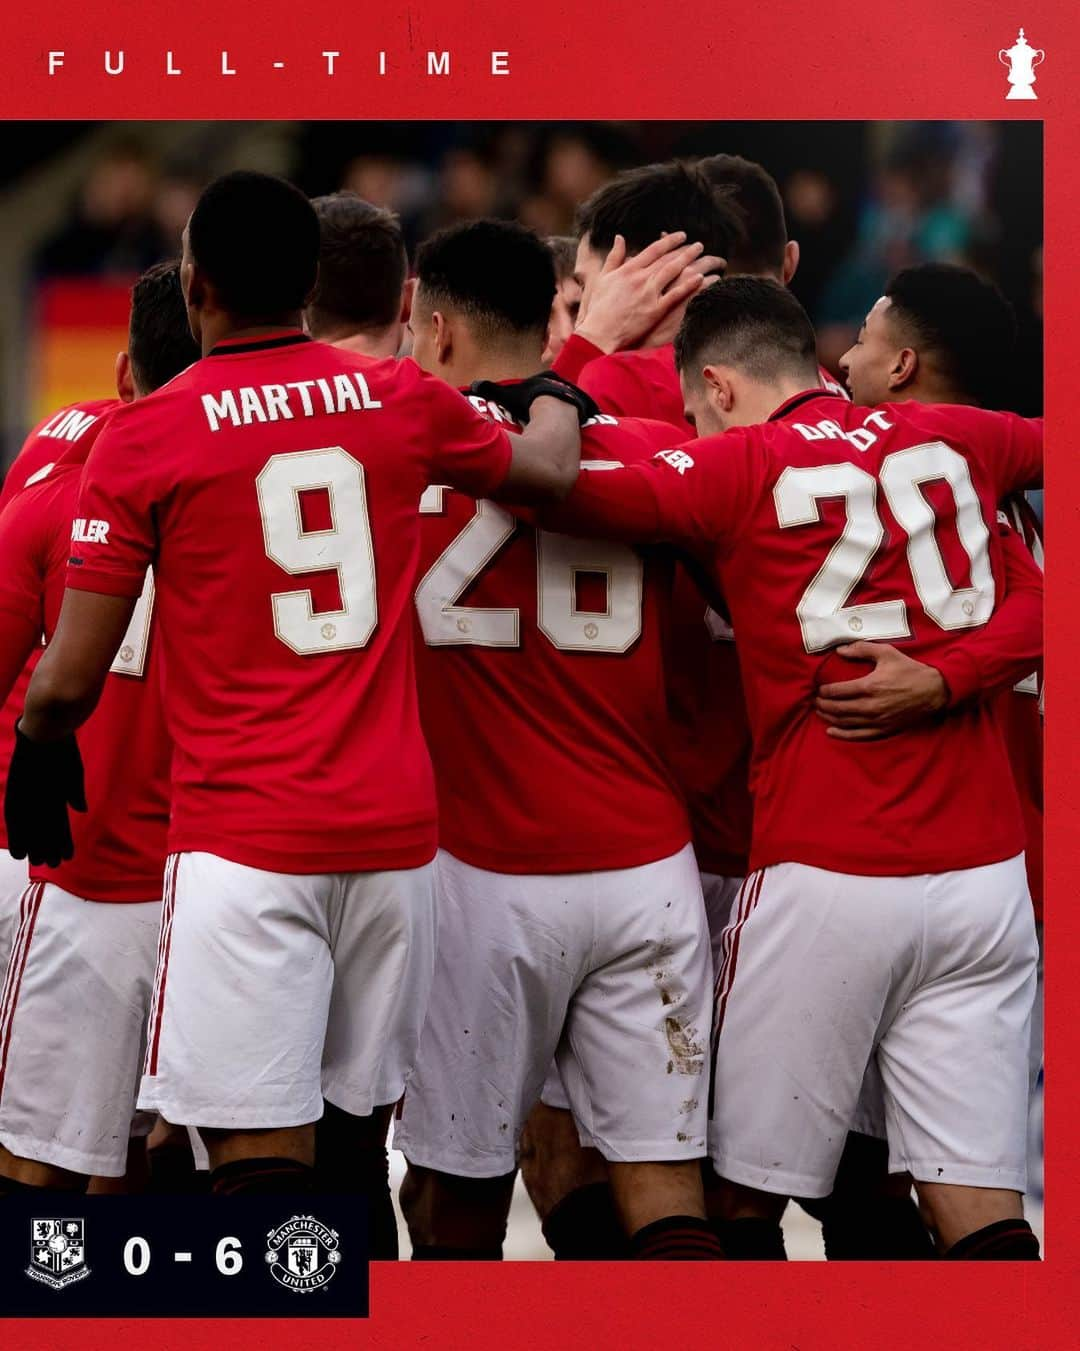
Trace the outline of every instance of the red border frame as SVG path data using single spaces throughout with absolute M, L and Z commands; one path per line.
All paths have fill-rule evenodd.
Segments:
M 380 10 L 316 0 L 298 6 L 283 0 L 192 0 L 169 15 L 144 0 L 38 0 L 5 25 L 0 111 L 3 118 L 608 118 L 712 120 L 766 118 L 1043 118 L 1046 124 L 1047 410 L 1050 426 L 1047 614 L 1050 727 L 1047 750 L 1048 1038 L 1051 1090 L 1047 1110 L 1047 1261 L 1039 1267 L 824 1265 L 596 1269 L 547 1264 L 377 1266 L 372 1274 L 369 1322 L 0 1321 L 0 1342 L 14 1349 L 72 1343 L 84 1351 L 146 1341 L 159 1351 L 291 1347 L 305 1340 L 369 1347 L 565 1348 L 687 1346 L 720 1340 L 803 1350 L 887 1344 L 893 1351 L 938 1346 L 1040 1348 L 1075 1346 L 1077 1311 L 1080 1109 L 1067 1093 L 1065 1064 L 1077 1061 L 1079 1009 L 1066 955 L 1080 947 L 1073 891 L 1080 813 L 1080 684 L 1068 676 L 1080 653 L 1075 607 L 1080 595 L 1080 554 L 1056 546 L 1079 533 L 1080 457 L 1064 433 L 1080 316 L 1080 291 L 1067 270 L 1080 208 L 1080 24 L 1074 7 L 1038 0 L 1018 12 L 993 0 L 908 0 L 907 6 L 876 11 L 848 0 L 812 5 L 661 7 L 653 0 L 532 6 L 499 0 L 418 0 Z M 997 51 L 1012 44 L 1021 21 L 1033 45 L 1046 49 L 1034 103 L 1009 103 Z M 452 50 L 452 76 L 426 78 L 422 64 L 427 48 Z M 129 67 L 122 77 L 105 77 L 101 52 L 123 47 Z M 510 76 L 486 74 L 491 49 L 510 51 Z M 48 50 L 65 51 L 63 75 L 46 76 Z M 339 50 L 338 75 L 327 79 L 320 52 Z M 180 79 L 163 75 L 167 47 L 186 74 Z M 237 76 L 218 75 L 221 49 L 229 51 Z M 388 51 L 389 75 L 375 74 L 377 51 Z

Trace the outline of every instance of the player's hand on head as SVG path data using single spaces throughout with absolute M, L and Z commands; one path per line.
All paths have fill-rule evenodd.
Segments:
M 490 381 L 476 381 L 470 387 L 470 393 L 502 407 L 522 426 L 529 424 L 532 403 L 539 398 L 550 397 L 570 405 L 577 411 L 580 426 L 599 414 L 600 409 L 591 396 L 574 384 L 552 372 L 542 372 L 515 384 L 505 385 Z
M 33 742 L 16 726 L 16 742 L 9 767 L 4 806 L 9 851 L 16 859 L 27 858 L 32 866 L 55 866 L 73 857 L 74 849 L 68 810 L 87 811 L 82 760 L 75 737 L 71 734 L 53 742 Z
M 828 726 L 826 734 L 836 739 L 858 741 L 881 739 L 895 734 L 935 716 L 948 703 L 948 687 L 940 672 L 932 666 L 909 657 L 891 644 L 861 641 L 838 647 L 823 664 L 830 677 L 839 676 L 842 659 L 853 663 L 853 678 L 847 679 L 833 678 L 818 686 L 815 699 L 816 712 Z M 858 666 L 870 663 L 873 669 L 865 675 L 854 674 Z
M 650 346 L 670 341 L 681 322 L 683 305 L 711 278 L 718 276 L 727 264 L 723 258 L 706 254 L 700 242 L 686 242 L 686 233 L 679 231 L 664 235 L 635 256 L 628 259 L 623 236 L 617 236 L 601 270 L 586 288 L 575 332 L 608 354 L 638 345 L 647 339 Z

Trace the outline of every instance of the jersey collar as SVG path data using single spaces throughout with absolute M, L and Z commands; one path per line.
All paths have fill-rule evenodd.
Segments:
M 310 337 L 298 329 L 285 329 L 276 332 L 264 338 L 241 338 L 223 339 L 214 346 L 207 355 L 211 357 L 270 350 L 310 342 Z
M 767 421 L 771 422 L 783 419 L 810 401 L 821 398 L 834 399 L 843 399 L 842 395 L 821 387 L 800 392 L 790 397 L 769 415 Z

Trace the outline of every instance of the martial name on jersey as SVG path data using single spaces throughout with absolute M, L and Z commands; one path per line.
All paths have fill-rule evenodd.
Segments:
M 200 396 L 210 430 L 216 432 L 225 424 L 235 427 L 307 417 L 382 409 L 383 403 L 373 397 L 363 374 L 352 372 L 285 383 L 273 383 L 222 390 L 218 395 L 206 393 Z

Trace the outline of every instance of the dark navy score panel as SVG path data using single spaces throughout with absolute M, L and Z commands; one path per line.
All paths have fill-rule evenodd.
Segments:
M 31 1317 L 309 1317 L 364 1318 L 369 1314 L 368 1217 L 363 1201 L 342 1197 L 43 1197 L 7 1197 L 0 1209 L 0 1318 Z

